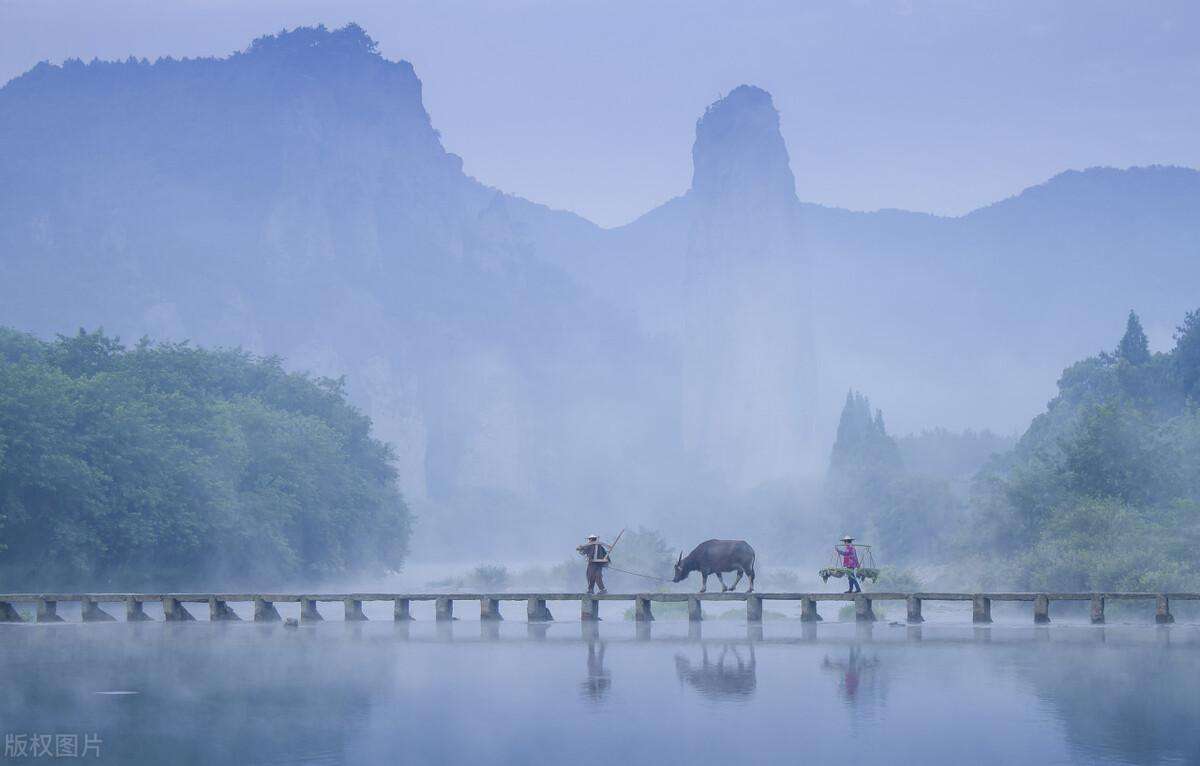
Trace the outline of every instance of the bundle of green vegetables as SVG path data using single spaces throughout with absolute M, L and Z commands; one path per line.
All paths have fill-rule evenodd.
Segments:
M 819 571 L 819 575 L 823 582 L 827 582 L 830 577 L 839 578 L 845 577 L 847 574 L 854 573 L 859 580 L 869 580 L 876 583 L 880 574 L 878 569 L 864 567 L 854 570 L 843 567 L 827 567 Z

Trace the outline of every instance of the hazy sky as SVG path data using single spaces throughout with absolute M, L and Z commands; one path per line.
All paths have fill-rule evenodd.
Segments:
M 1200 164 L 1200 2 L 1049 2 L 892 0 L 845 2 L 591 2 L 523 0 L 502 3 L 267 0 L 0 0 L 0 82 L 46 59 L 223 55 L 246 46 L 257 35 L 303 24 L 359 22 L 378 42 L 385 57 L 410 59 L 425 86 L 425 102 L 449 149 L 464 156 L 466 170 L 486 183 L 556 207 L 572 209 L 604 225 L 621 224 L 686 189 L 690 178 L 693 124 L 708 103 L 744 81 L 771 90 L 782 117 L 801 199 L 856 209 L 894 207 L 954 214 L 1009 196 L 1064 169 L 1097 165 Z

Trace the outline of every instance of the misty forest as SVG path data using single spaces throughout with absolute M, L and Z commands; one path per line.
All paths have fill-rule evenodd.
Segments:
M 524 578 L 578 591 L 581 575 L 570 554 L 585 532 L 625 533 L 624 565 L 666 578 L 679 552 L 708 537 L 748 538 L 761 555 L 763 587 L 811 583 L 842 532 L 872 544 L 883 586 L 1148 591 L 1200 590 L 1200 172 L 1172 166 L 1076 169 L 959 218 L 898 211 L 854 212 L 804 202 L 804 168 L 794 168 L 779 128 L 781 116 L 767 91 L 743 84 L 697 115 L 691 187 L 630 223 L 610 229 L 478 183 L 442 145 L 412 65 L 384 58 L 361 27 L 270 34 L 223 58 L 41 63 L 0 90 L 0 450 L 0 574 L 10 588 L 225 588 L 244 584 L 370 582 L 427 562 L 450 565 L 434 587 L 504 586 Z

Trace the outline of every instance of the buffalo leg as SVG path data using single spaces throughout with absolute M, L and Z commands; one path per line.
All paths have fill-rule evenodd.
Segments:
M 749 588 L 747 592 L 754 592 L 754 585 L 755 575 L 752 569 L 748 571 Z
M 737 571 L 737 576 L 733 584 L 729 589 L 735 591 L 743 577 L 743 570 L 739 569 Z
M 715 573 L 722 587 L 722 592 L 725 592 L 729 590 L 728 586 L 724 582 L 723 578 L 722 573 L 718 571 Z
M 707 588 L 707 577 L 710 575 L 707 573 L 702 573 L 702 586 L 699 592 L 701 593 L 705 593 Z

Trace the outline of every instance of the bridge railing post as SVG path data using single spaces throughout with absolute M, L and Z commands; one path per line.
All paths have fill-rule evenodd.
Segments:
M 973 605 L 973 623 L 980 624 L 988 624 L 992 623 L 991 608 L 991 599 L 981 594 L 975 594 L 972 599 Z
M 1105 624 L 1105 597 L 1101 594 L 1093 594 L 1091 600 L 1091 606 L 1090 615 L 1092 624 Z
M 1043 594 L 1039 594 L 1035 597 L 1034 606 L 1034 620 L 1035 624 L 1048 624 L 1051 622 L 1049 614 L 1049 599 L 1047 595 Z
M 1174 622 L 1175 620 L 1170 610 L 1170 605 L 1168 596 L 1164 594 L 1159 594 L 1157 598 L 1155 621 L 1158 624 L 1169 624 Z
M 906 598 L 907 614 L 907 622 L 910 624 L 918 624 L 924 622 L 922 611 L 922 599 L 916 596 L 910 596 Z

